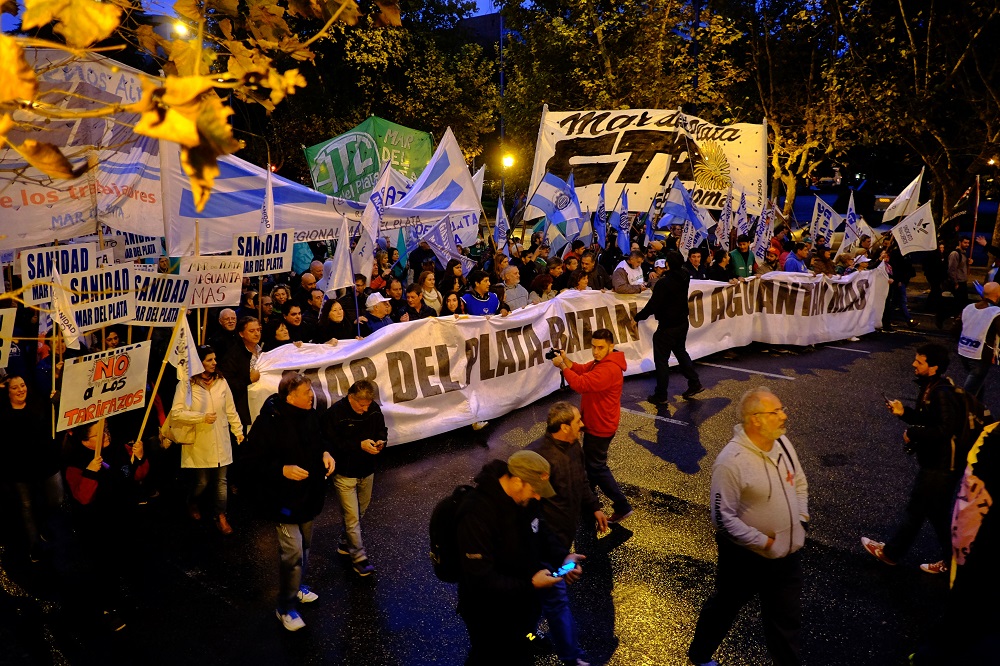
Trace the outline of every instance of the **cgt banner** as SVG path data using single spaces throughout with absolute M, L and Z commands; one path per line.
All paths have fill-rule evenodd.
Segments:
M 61 431 L 135 409 L 144 407 L 148 364 L 151 341 L 143 342 L 66 360 L 60 398 L 57 431 Z
M 606 185 L 606 198 L 608 210 L 627 188 L 631 211 L 648 211 L 654 198 L 664 197 L 675 177 L 679 178 L 690 193 L 694 203 L 708 209 L 721 209 L 730 185 L 736 197 L 745 192 L 749 214 L 760 215 L 766 198 L 767 156 L 765 125 L 743 123 L 719 126 L 675 110 L 641 110 L 549 112 L 545 105 L 542 114 L 529 190 L 533 193 L 547 171 L 565 180 L 573 173 L 577 193 L 584 210 L 595 211 L 602 185 Z M 524 215 L 528 219 L 544 214 L 530 205 Z
M 364 378 L 377 383 L 378 398 L 390 429 L 390 445 L 408 442 L 499 416 L 529 404 L 559 388 L 559 373 L 543 356 L 552 348 L 564 349 L 574 361 L 589 361 L 591 333 L 598 328 L 610 328 L 628 361 L 628 375 L 653 371 L 651 336 L 657 324 L 651 319 L 641 323 L 638 340 L 629 333 L 628 322 L 648 299 L 648 293 L 631 297 L 596 291 L 568 291 L 547 302 L 523 308 L 506 317 L 432 318 L 385 327 L 364 340 L 341 341 L 336 345 L 285 345 L 262 355 L 257 366 L 262 378 L 249 391 L 251 410 L 255 415 L 267 397 L 276 392 L 283 370 L 303 371 L 312 381 L 319 410 L 344 397 L 352 383 Z M 694 359 L 757 341 L 775 344 L 805 345 L 832 341 L 872 332 L 880 324 L 888 286 L 887 275 L 880 269 L 832 279 L 777 272 L 733 285 L 706 281 L 690 282 L 688 350 Z

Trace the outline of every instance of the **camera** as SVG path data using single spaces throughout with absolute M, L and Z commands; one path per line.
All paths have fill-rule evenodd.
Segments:
M 557 348 L 553 348 L 549 350 L 544 354 L 545 359 L 550 360 L 554 359 L 562 354 L 562 350 Z

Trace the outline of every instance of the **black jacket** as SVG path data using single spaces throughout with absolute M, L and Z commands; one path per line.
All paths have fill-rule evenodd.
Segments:
M 587 477 L 582 447 L 578 442 L 570 443 L 557 440 L 547 433 L 543 438 L 532 443 L 527 448 L 538 453 L 550 463 L 549 480 L 556 493 L 553 498 L 541 500 L 542 516 L 546 535 L 546 561 L 553 566 L 559 566 L 569 553 L 582 517 L 588 515 L 592 519 L 594 513 L 602 507 L 591 489 Z
M 353 478 L 364 478 L 374 473 L 377 456 L 364 451 L 361 447 L 361 441 L 369 439 L 374 441 L 387 440 L 387 430 L 383 414 L 378 404 L 373 401 L 364 414 L 358 414 L 350 405 L 349 398 L 345 396 L 322 414 L 321 421 L 325 436 L 333 445 L 332 453 L 336 461 L 336 474 Z
M 687 273 L 682 270 L 669 269 L 654 285 L 651 297 L 647 303 L 634 319 L 639 322 L 653 315 L 657 320 L 659 328 L 674 328 L 682 326 L 688 326 L 688 290 L 690 279 Z
M 326 471 L 323 462 L 323 452 L 331 450 L 322 431 L 317 413 L 314 409 L 304 410 L 290 405 L 275 394 L 268 398 L 253 426 L 245 443 L 253 454 L 251 459 L 257 481 L 264 486 L 260 489 L 264 496 L 265 508 L 272 518 L 282 523 L 301 523 L 311 521 L 322 511 L 327 486 Z M 285 465 L 296 465 L 308 471 L 308 478 L 298 481 L 286 478 L 282 472 Z
M 709 280 L 706 268 L 704 263 L 701 263 L 696 269 L 694 266 L 689 260 L 683 264 L 682 268 L 687 272 L 691 279 Z M 694 252 L 697 250 L 692 250 L 690 251 Z
M 235 407 L 245 431 L 252 422 L 248 401 L 248 388 L 251 384 L 250 377 L 250 365 L 253 355 L 246 347 L 241 338 L 238 343 L 233 345 L 224 357 L 218 357 L 219 361 L 218 369 L 230 387 Z
M 537 510 L 535 506 L 521 507 L 505 493 L 498 479 L 509 472 L 505 461 L 494 460 L 483 467 L 475 479 L 476 487 L 467 494 L 458 511 L 457 542 L 461 556 L 462 572 L 458 587 L 459 610 L 492 609 L 495 613 L 537 614 L 540 604 L 531 581 L 532 576 L 543 567 L 536 555 L 537 534 L 532 525 L 537 525 Z
M 952 464 L 952 440 L 962 432 L 965 410 L 964 403 L 960 404 L 952 379 L 936 375 L 931 377 L 916 379 L 919 390 L 915 408 L 905 407 L 901 419 L 910 426 L 906 431 L 910 441 L 909 447 L 915 452 L 920 467 L 927 470 L 950 471 Z

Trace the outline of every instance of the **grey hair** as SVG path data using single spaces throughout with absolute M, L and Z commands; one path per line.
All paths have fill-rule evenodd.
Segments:
M 759 386 L 744 393 L 740 400 L 741 416 L 742 422 L 746 424 L 750 416 L 761 411 L 762 405 L 762 397 L 767 396 L 776 397 L 772 390 L 765 386 Z
M 502 271 L 502 278 L 506 279 L 506 277 L 514 272 L 519 270 L 517 266 L 510 265 Z
M 547 418 L 547 431 L 550 433 L 558 432 L 563 424 L 570 424 L 574 420 L 576 407 L 572 404 L 564 401 L 556 402 L 550 409 Z
M 364 400 L 375 400 L 377 390 L 374 383 L 368 380 L 359 380 L 350 386 L 347 394 L 353 396 L 357 399 Z

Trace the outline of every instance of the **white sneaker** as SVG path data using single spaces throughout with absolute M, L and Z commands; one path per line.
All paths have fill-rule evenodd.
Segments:
M 281 622 L 285 629 L 291 632 L 297 631 L 305 627 L 305 624 L 298 612 L 294 610 L 290 611 L 286 614 L 283 614 L 276 610 L 276 615 Z
M 472 424 L 472 426 L 473 430 L 477 431 L 482 429 L 488 425 L 489 421 L 477 421 Z
M 297 593 L 298 600 L 303 603 L 310 603 L 319 599 L 319 595 L 306 586 L 302 586 Z

